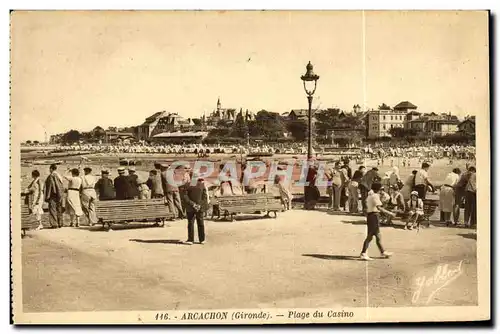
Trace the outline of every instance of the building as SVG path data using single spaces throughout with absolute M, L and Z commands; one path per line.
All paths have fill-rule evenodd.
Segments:
M 458 131 L 459 132 L 465 135 L 475 135 L 475 116 L 471 116 L 473 117 L 468 117 L 457 125 Z
M 308 109 L 293 109 L 289 112 L 288 117 L 288 119 L 291 121 L 295 121 L 300 120 L 304 121 L 308 120 Z
M 167 114 L 166 110 L 165 111 L 157 112 L 154 114 L 150 116 L 145 119 L 144 123 L 143 123 L 137 127 L 137 136 L 139 140 L 147 140 L 149 139 L 159 120 Z
M 410 102 L 408 101 L 403 101 L 399 103 L 393 108 L 396 111 L 405 112 L 403 113 L 408 113 L 412 111 L 416 111 L 418 107 Z
M 221 122 L 223 122 L 227 124 L 231 124 L 235 121 L 237 114 L 236 109 L 234 108 L 222 108 L 222 105 L 219 98 L 217 101 L 217 105 L 216 108 L 209 116 L 206 120 L 207 125 L 212 126 L 216 126 Z
M 422 135 L 443 136 L 453 134 L 457 132 L 458 128 L 459 121 L 457 117 L 451 115 L 451 113 L 446 114 L 446 113 L 439 114 L 433 113 L 424 114 L 417 118 L 407 121 L 405 128 L 408 129 L 414 129 L 418 133 Z
M 191 130 L 195 123 L 189 118 L 185 119 L 185 118 L 176 113 L 170 113 L 159 118 L 154 129 L 151 131 L 150 138 L 160 133 L 169 132 L 175 132 L 179 131 L 184 132 Z
M 134 133 L 128 132 L 129 133 L 121 132 L 109 131 L 105 131 L 105 134 L 103 142 L 105 143 L 109 143 L 128 144 L 137 140 Z
M 145 122 L 137 127 L 137 136 L 139 140 L 149 140 L 153 136 L 157 134 L 165 132 L 186 131 L 192 130 L 195 124 L 193 120 L 189 118 L 185 119 L 185 118 L 176 113 L 170 113 L 165 111 L 161 111 L 154 114 L 145 119 Z
M 458 126 L 459 122 L 458 121 L 442 119 L 440 120 L 431 120 L 427 122 L 426 127 L 428 131 L 429 132 L 430 132 L 432 136 L 442 136 L 454 134 L 458 131 Z
M 392 109 L 383 103 L 377 110 L 372 110 L 367 112 L 365 121 L 366 127 L 366 135 L 368 138 L 391 137 L 390 130 L 391 128 L 398 127 L 402 128 L 404 127 L 408 110 L 406 106 L 415 106 L 406 101 L 410 105 L 402 105 L 403 102 L 398 104 L 399 108 L 397 109 Z

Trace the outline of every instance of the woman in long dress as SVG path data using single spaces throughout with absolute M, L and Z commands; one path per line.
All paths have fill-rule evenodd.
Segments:
M 40 179 L 40 174 L 38 170 L 32 170 L 32 177 L 33 179 L 23 195 L 25 195 L 30 215 L 37 221 L 39 225 L 37 229 L 43 229 L 43 226 L 41 222 L 43 211 L 42 206 L 44 202 L 43 193 L 43 187 L 42 183 Z
M 71 176 L 64 176 L 68 183 L 66 211 L 70 216 L 70 227 L 74 226 L 79 227 L 80 218 L 83 214 L 80 197 L 80 192 L 82 185 L 82 180 L 79 176 L 79 170 L 75 168 L 71 170 Z
M 407 201 L 410 199 L 410 195 L 415 185 L 415 178 L 417 171 L 418 170 L 413 170 L 411 175 L 409 175 L 407 179 L 405 181 L 402 190 L 401 188 L 401 192 L 406 202 Z
M 455 203 L 455 187 L 458 182 L 460 173 L 460 169 L 454 168 L 452 172 L 448 174 L 441 187 L 439 196 L 440 202 L 440 210 L 443 214 L 443 218 L 447 226 L 453 224 L 451 218 Z

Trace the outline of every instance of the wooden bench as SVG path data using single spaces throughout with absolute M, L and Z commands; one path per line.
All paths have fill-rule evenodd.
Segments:
M 267 193 L 260 193 L 256 194 L 252 194 L 232 196 L 225 196 L 214 198 L 210 203 L 218 207 L 217 215 L 220 220 L 221 213 L 225 219 L 229 218 L 231 222 L 234 221 L 234 216 L 240 213 L 244 213 L 267 212 L 266 216 L 270 217 L 270 213 L 273 213 L 275 219 L 277 216 L 277 212 L 283 210 L 283 205 L 279 196 Z M 212 220 L 214 217 L 215 211 L 212 214 Z
M 160 226 L 164 226 L 165 220 L 174 218 L 174 214 L 170 212 L 168 207 L 163 199 L 148 199 L 144 200 L 120 200 L 98 201 L 96 203 L 96 211 L 98 222 L 103 225 L 103 228 L 107 230 L 111 229 L 111 223 L 117 223 L 140 222 L 155 222 Z
M 21 208 L 21 230 L 22 236 L 25 236 L 27 231 L 32 230 L 38 228 L 39 224 L 36 220 L 34 216 L 29 214 L 29 209 L 27 205 L 22 203 Z

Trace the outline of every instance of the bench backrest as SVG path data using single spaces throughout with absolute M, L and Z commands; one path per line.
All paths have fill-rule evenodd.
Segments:
M 22 203 L 21 208 L 21 229 L 33 229 L 38 227 L 38 223 L 33 215 L 30 215 L 28 206 Z
M 96 202 L 96 212 L 98 219 L 105 221 L 122 221 L 138 219 L 165 219 L 173 216 L 168 207 L 163 199 L 147 199 L 145 200 L 121 200 L 99 201 Z
M 228 196 L 218 197 L 216 200 L 221 210 L 228 208 L 229 209 L 237 207 L 252 208 L 264 210 L 267 209 L 276 209 L 281 207 L 281 202 L 280 197 L 269 193 L 261 194 L 253 194 L 233 196 Z

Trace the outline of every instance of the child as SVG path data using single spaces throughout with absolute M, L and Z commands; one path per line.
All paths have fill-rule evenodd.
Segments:
M 276 175 L 275 178 L 274 183 L 280 192 L 281 200 L 285 210 L 286 211 L 290 210 L 292 206 L 292 202 L 293 196 L 290 190 L 286 188 L 281 179 L 279 175 Z
M 417 225 L 419 219 L 424 215 L 423 206 L 423 202 L 421 198 L 419 198 L 418 193 L 417 191 L 412 191 L 410 195 L 410 199 L 407 204 L 408 204 L 409 214 L 407 222 L 405 228 L 411 230 L 416 225 Z M 409 223 L 413 221 L 412 225 Z
M 371 189 L 372 190 L 366 200 L 367 206 L 367 228 L 368 226 L 367 236 L 363 244 L 362 252 L 359 259 L 367 261 L 372 260 L 366 253 L 373 236 L 375 236 L 377 245 L 383 257 L 386 258 L 390 257 L 393 254 L 384 250 L 381 241 L 381 236 L 379 227 L 380 217 L 380 213 L 383 213 L 394 218 L 395 214 L 389 211 L 384 209 L 379 193 L 382 187 L 381 183 L 373 183 Z

